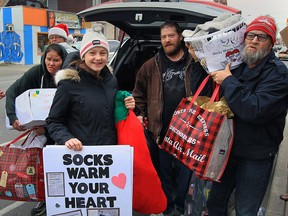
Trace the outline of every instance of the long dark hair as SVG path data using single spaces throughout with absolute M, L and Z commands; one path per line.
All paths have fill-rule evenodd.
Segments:
M 51 44 L 46 48 L 45 53 L 45 54 L 44 58 L 46 58 L 47 53 L 51 51 L 55 51 L 61 58 L 64 64 L 64 59 L 65 61 L 66 54 L 61 46 L 62 45 L 56 44 Z

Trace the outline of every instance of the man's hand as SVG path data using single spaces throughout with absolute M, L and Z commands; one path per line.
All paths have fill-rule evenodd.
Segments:
M 195 53 L 195 51 L 190 43 L 186 42 L 185 45 L 188 49 L 188 51 L 191 55 L 195 62 L 198 62 L 199 60 Z
M 41 126 L 36 126 L 38 127 L 34 127 L 33 129 L 35 133 L 39 136 L 46 134 L 45 133 L 45 128 Z
M 19 131 L 24 131 L 27 130 L 23 128 L 25 127 L 21 125 L 19 121 L 20 120 L 15 120 L 12 125 L 13 128 Z
M 0 99 L 4 98 L 5 96 L 5 92 L 2 90 L 0 90 Z
M 233 75 L 232 74 L 230 70 L 231 63 L 229 62 L 226 66 L 224 70 L 220 70 L 215 72 L 212 72 L 210 75 L 214 81 L 215 82 L 220 85 L 221 85 L 224 80 L 225 79 L 229 76 Z
M 140 116 L 137 116 L 138 119 L 144 128 L 146 128 L 148 124 L 148 122 L 147 117 L 143 118 L 145 117 L 138 115 Z

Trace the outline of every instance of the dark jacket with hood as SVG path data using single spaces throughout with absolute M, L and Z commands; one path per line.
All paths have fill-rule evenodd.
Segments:
M 45 58 L 47 54 L 46 50 L 41 59 L 41 64 L 34 66 L 24 73 L 23 76 L 18 79 L 7 89 L 6 94 L 6 113 L 9 120 L 11 126 L 13 122 L 18 119 L 15 112 L 15 100 L 17 96 L 18 96 L 27 90 L 31 89 L 40 88 L 56 88 L 55 84 L 54 79 L 47 70 L 45 63 Z M 58 46 L 63 50 L 64 56 L 63 63 L 67 54 L 66 50 L 61 46 Z
M 236 69 L 232 72 L 233 76 L 226 77 L 221 86 L 224 90 L 224 94 L 229 105 L 235 115 L 234 119 L 235 133 L 232 151 L 232 155 L 255 160 L 266 159 L 275 155 L 283 138 L 283 133 L 287 111 L 288 97 L 288 69 L 275 55 L 273 50 L 260 64 L 250 70 L 244 62 Z
M 101 79 L 97 78 L 90 73 L 83 69 L 74 70 L 72 69 L 66 69 L 59 71 L 56 75 L 55 79 L 58 86 L 50 112 L 49 116 L 46 120 L 48 129 L 50 136 L 54 139 L 57 144 L 64 145 L 66 141 L 72 138 L 76 138 L 80 140 L 83 145 L 113 145 L 117 144 L 117 142 L 114 115 L 115 99 L 117 88 L 117 82 L 116 78 L 109 70 L 106 65 L 101 71 L 100 74 Z

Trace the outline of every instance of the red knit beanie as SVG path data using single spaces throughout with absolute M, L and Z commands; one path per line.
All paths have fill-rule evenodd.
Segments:
M 257 30 L 262 31 L 269 35 L 272 39 L 273 45 L 276 41 L 276 25 L 274 19 L 270 17 L 266 16 L 260 16 L 255 19 L 248 25 L 246 30 L 245 35 L 246 37 L 246 33 L 253 30 Z

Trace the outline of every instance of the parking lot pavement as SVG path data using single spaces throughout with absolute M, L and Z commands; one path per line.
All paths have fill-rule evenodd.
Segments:
M 265 216 L 288 216 L 288 203 L 280 199 L 278 195 L 288 192 L 288 180 L 287 182 L 288 174 L 288 166 L 287 168 L 288 160 L 288 125 L 287 123 L 284 132 L 284 138 L 282 143 L 280 146 L 279 153 L 276 159 L 275 164 L 273 175 L 271 179 L 271 183 L 269 186 L 265 199 L 263 203 L 266 208 Z M 6 64 L 0 64 L 0 75 L 11 74 L 23 73 L 34 65 L 28 65 Z M 148 216 L 134 212 L 132 216 Z M 286 117 L 286 121 L 288 120 Z
M 21 74 L 25 72 L 30 68 L 34 66 L 35 65 L 28 65 L 12 64 L 6 64 L 0 63 L 0 76 L 2 75 L 15 74 L 19 73 Z
M 288 162 L 288 126 L 287 123 L 284 132 L 284 138 L 280 146 L 279 153 L 277 157 L 277 159 L 275 163 L 275 167 L 271 182 L 270 189 L 270 191 L 268 188 L 267 195 L 267 205 L 266 212 L 265 216 L 285 216 L 285 212 L 286 212 L 286 216 L 288 216 L 288 204 L 279 198 L 279 195 L 288 192 L 287 177 L 288 179 L 288 170 L 287 166 Z M 286 116 L 286 123 L 287 121 L 288 120 Z

